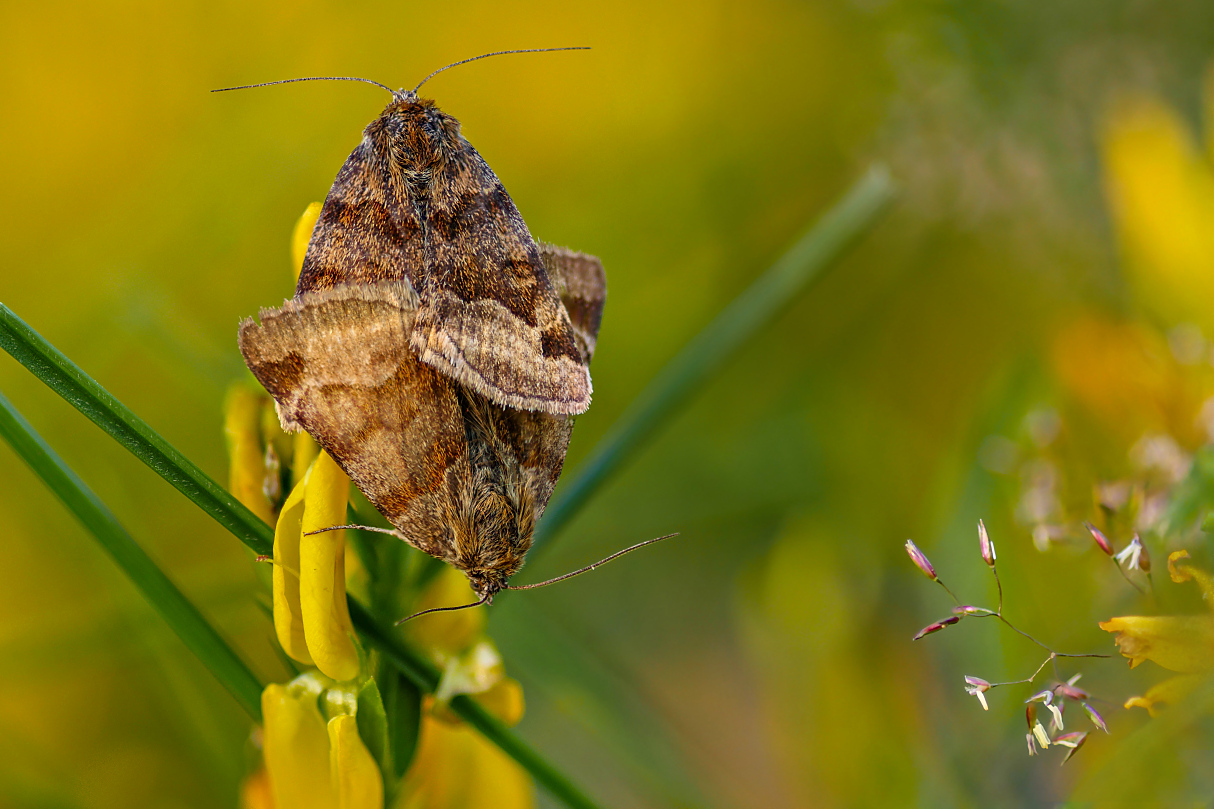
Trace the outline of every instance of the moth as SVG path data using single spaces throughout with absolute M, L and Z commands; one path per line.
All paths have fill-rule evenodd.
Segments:
M 339 171 L 313 232 L 294 298 L 240 324 L 239 347 L 249 368 L 274 399 L 284 430 L 309 432 L 393 526 L 395 536 L 463 571 L 483 604 L 521 568 L 535 528 L 560 474 L 575 416 L 590 406 L 590 371 L 605 300 L 605 276 L 598 258 L 536 242 L 499 179 L 460 132 L 459 121 L 416 93 L 398 89 Z

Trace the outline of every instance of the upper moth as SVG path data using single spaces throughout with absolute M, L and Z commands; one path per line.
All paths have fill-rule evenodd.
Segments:
M 313 231 L 294 298 L 241 324 L 239 346 L 249 368 L 274 398 L 285 430 L 307 430 L 396 528 L 398 537 L 464 571 L 483 602 L 489 600 L 519 568 L 562 467 L 574 415 L 589 407 L 591 388 L 589 370 L 606 296 L 602 266 L 595 257 L 536 243 L 499 179 L 461 134 L 458 121 L 412 91 L 401 90 L 371 124 L 339 172 Z

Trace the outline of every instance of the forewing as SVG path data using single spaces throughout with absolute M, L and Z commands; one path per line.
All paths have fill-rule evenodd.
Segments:
M 451 382 L 417 360 L 407 343 L 416 304 L 407 285 L 387 283 L 340 287 L 295 297 L 279 309 L 261 311 L 259 324 L 250 319 L 241 323 L 239 345 L 250 369 L 275 399 L 284 430 L 304 429 L 337 461 L 367 498 L 420 550 L 446 559 L 450 542 L 447 516 L 453 480 L 468 475 L 462 415 Z
M 422 360 L 495 403 L 508 407 L 560 414 L 583 413 L 590 404 L 591 382 L 568 315 L 547 273 L 539 249 L 508 194 L 485 161 L 462 139 L 446 161 L 435 169 L 424 214 L 426 278 L 417 286 L 421 301 L 411 340 Z
M 606 284 L 605 273 L 599 259 L 594 256 L 539 242 L 540 253 L 550 279 L 554 286 L 571 321 L 575 336 L 584 359 L 584 363 L 588 366 L 593 355 L 601 322 L 606 295 Z
M 407 281 L 415 286 L 424 264 L 421 225 L 407 184 L 394 180 L 389 159 L 374 136 L 378 118 L 341 168 L 327 196 L 309 242 L 297 287 L 297 294 L 345 285 L 373 284 L 382 281 Z

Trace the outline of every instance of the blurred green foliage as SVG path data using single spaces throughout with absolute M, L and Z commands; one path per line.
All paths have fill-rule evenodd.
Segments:
M 913 535 L 963 598 L 993 598 L 972 526 L 986 517 L 1017 623 L 1069 650 L 1114 650 L 1094 622 L 1144 605 L 1084 544 L 1038 551 L 1023 513 L 1021 479 L 990 459 L 993 446 L 1044 457 L 1069 481 L 1065 515 L 1084 519 L 1093 483 L 1125 474 L 1134 402 L 1094 418 L 1088 376 L 1065 373 L 1082 324 L 1137 316 L 1102 181 L 1101 128 L 1118 97 L 1149 92 L 1200 134 L 1202 75 L 1214 54 L 1214 6 L 1181 2 L 905 2 L 320 4 L 49 3 L 0 5 L 0 151 L 7 191 L 0 203 L 1 299 L 216 479 L 226 476 L 221 407 L 226 386 L 245 373 L 234 343 L 237 320 L 291 294 L 288 236 L 304 206 L 323 197 L 338 167 L 385 98 L 372 86 L 314 83 L 211 96 L 214 87 L 307 75 L 358 75 L 406 87 L 439 65 L 492 49 L 590 44 L 592 52 L 509 56 L 445 72 L 426 87 L 500 175 L 536 236 L 600 255 L 611 291 L 594 365 L 596 403 L 574 431 L 572 469 L 664 362 L 775 258 L 873 157 L 889 161 L 905 192 L 900 208 L 858 251 L 758 339 L 561 536 L 525 579 L 556 574 L 637 540 L 677 529 L 683 537 L 563 586 L 511 598 L 493 610 L 490 629 L 529 700 L 520 732 L 609 806 L 1038 806 L 1076 795 L 1109 804 L 1124 796 L 1176 801 L 1209 795 L 1210 727 L 1179 712 L 1159 726 L 1134 713 L 1106 712 L 1115 735 L 1095 738 L 1067 765 L 1024 755 L 1020 694 L 994 695 L 989 715 L 961 690 L 963 674 L 1014 680 L 1037 666 L 1038 652 L 986 625 L 956 627 L 912 646 L 908 638 L 949 606 L 906 561 L 900 543 Z M 0 598 L 0 805 L 49 807 L 232 806 L 246 766 L 248 719 L 12 453 L 0 447 L 5 583 Z M 13 362 L 1 360 L 0 387 L 268 681 L 285 677 L 246 553 L 220 529 Z M 1089 687 L 1118 703 L 1161 677 L 1111 661 L 1084 667 Z M 1032 413 L 1061 418 L 1061 443 L 1038 447 Z M 1163 346 L 1167 319 L 1153 310 L 1143 327 Z

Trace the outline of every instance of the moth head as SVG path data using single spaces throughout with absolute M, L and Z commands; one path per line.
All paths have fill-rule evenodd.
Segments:
M 418 97 L 415 91 L 398 90 L 393 93 L 393 98 L 380 115 L 366 128 L 368 137 L 390 153 L 395 161 L 407 170 L 424 171 L 443 161 L 452 147 L 458 142 L 460 129 L 458 120 L 440 110 L 433 100 Z
M 521 558 L 517 564 L 502 565 L 465 570 L 471 589 L 480 597 L 486 599 L 486 603 L 491 603 L 493 595 L 504 590 L 509 589 L 508 580 L 521 566 Z

